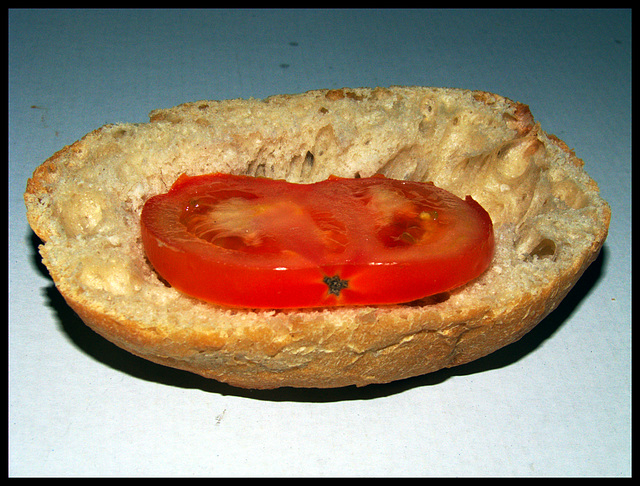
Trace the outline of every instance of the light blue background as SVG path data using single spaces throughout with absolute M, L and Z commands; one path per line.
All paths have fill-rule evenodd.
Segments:
M 631 100 L 631 14 L 630 10 L 298 10 L 10 10 L 8 19 L 9 293 L 9 471 L 11 475 L 135 475 L 352 476 L 583 475 L 630 476 L 630 358 Z M 149 111 L 193 100 L 264 96 L 323 88 L 396 85 L 456 86 L 494 92 L 529 105 L 538 123 L 573 147 L 613 208 L 613 217 L 605 251 L 559 310 L 519 343 L 474 364 L 395 384 L 358 390 L 253 392 L 237 390 L 133 358 L 87 331 L 63 302 L 39 263 L 22 200 L 26 180 L 37 166 L 56 151 L 106 122 L 144 122 Z

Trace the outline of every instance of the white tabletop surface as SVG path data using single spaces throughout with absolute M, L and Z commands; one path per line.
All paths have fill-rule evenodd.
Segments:
M 9 476 L 629 476 L 631 472 L 631 302 L 631 13 L 627 10 L 507 10 L 262 10 L 107 10 L 10 10 L 8 15 L 9 279 Z M 447 86 L 491 91 L 525 103 L 545 130 L 557 135 L 574 149 L 612 207 L 613 216 L 604 251 L 557 310 L 522 340 L 472 364 L 396 383 L 359 389 L 246 391 L 140 360 L 110 344 L 87 329 L 61 298 L 37 255 L 37 241 L 27 223 L 22 195 L 32 170 L 56 151 L 107 122 L 144 122 L 150 110 L 195 100 L 258 97 L 311 89 L 391 85 Z

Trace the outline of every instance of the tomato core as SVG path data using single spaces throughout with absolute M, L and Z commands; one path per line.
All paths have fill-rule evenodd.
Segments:
M 429 183 L 393 180 L 382 177 L 351 179 L 333 177 L 314 184 L 295 184 L 284 181 L 225 174 L 181 176 L 167 193 L 152 197 L 145 203 L 141 217 L 142 239 L 148 259 L 161 277 L 181 292 L 218 305 L 251 308 L 294 308 L 357 305 L 381 305 L 408 302 L 456 288 L 479 276 L 490 264 L 494 249 L 493 229 L 489 214 L 469 196 L 463 200 Z

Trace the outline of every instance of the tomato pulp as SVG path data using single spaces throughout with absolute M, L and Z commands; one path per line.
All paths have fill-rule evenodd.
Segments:
M 408 302 L 456 288 L 477 277 L 489 266 L 494 250 L 492 222 L 487 212 L 469 196 L 463 200 L 432 184 L 388 179 L 381 176 L 353 179 L 333 177 L 313 184 L 293 184 L 285 181 L 224 174 L 181 176 L 167 193 L 152 197 L 145 203 L 141 218 L 142 239 L 148 259 L 162 278 L 179 291 L 202 300 L 225 306 L 253 308 L 295 308 L 352 305 L 378 305 Z

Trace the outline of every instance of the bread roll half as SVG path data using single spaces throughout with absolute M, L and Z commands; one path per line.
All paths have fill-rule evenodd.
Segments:
M 44 243 L 39 252 L 61 294 L 87 325 L 115 344 L 143 358 L 244 388 L 363 386 L 406 378 L 473 361 L 521 338 L 557 306 L 599 252 L 608 233 L 610 209 L 583 168 L 583 162 L 559 139 L 542 131 L 526 106 L 487 92 L 419 87 L 388 88 L 323 90 L 258 99 L 195 102 L 151 112 L 149 123 L 106 125 L 61 150 L 36 169 L 26 188 L 25 199 L 29 224 Z M 282 310 L 229 309 L 202 302 L 176 291 L 160 279 L 146 259 L 140 236 L 140 215 L 143 204 L 150 196 L 167 191 L 180 174 L 196 175 L 217 172 L 253 175 L 304 183 L 322 180 L 329 176 L 364 177 L 380 173 L 392 178 L 431 182 L 461 197 L 470 195 L 488 211 L 494 223 L 496 250 L 492 265 L 482 276 L 454 291 L 401 305 Z

